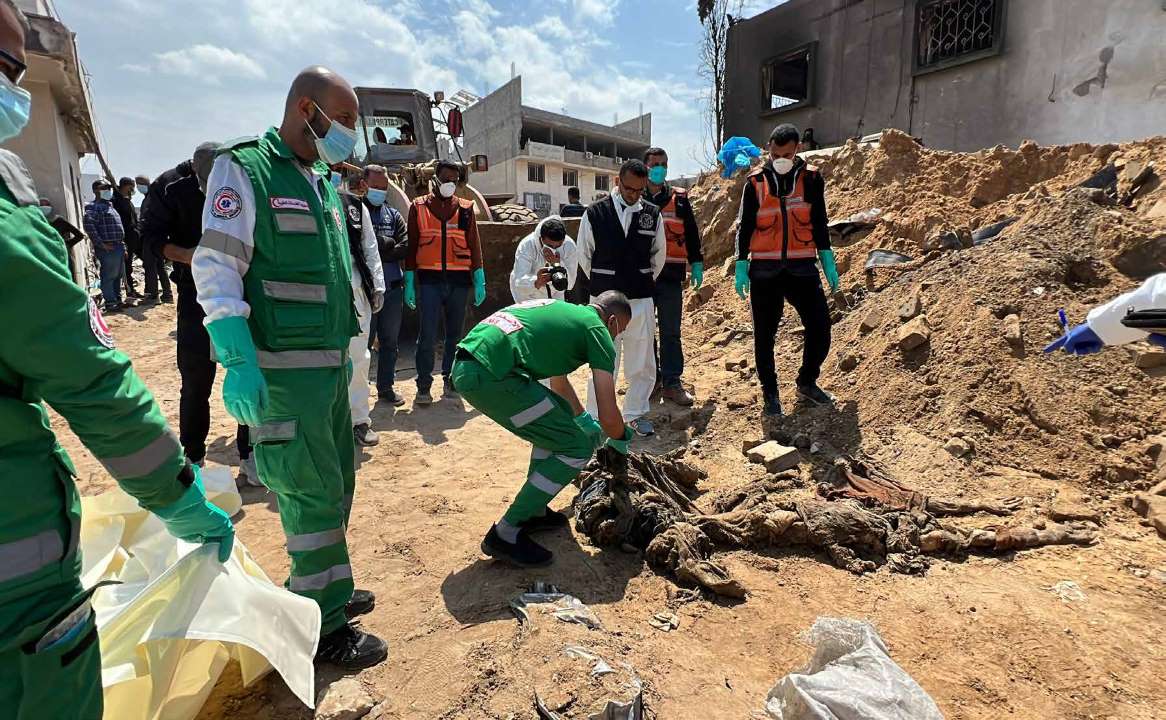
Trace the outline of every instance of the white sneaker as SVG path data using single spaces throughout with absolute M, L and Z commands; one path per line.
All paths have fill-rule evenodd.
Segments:
M 264 486 L 260 479 L 254 454 L 246 459 L 241 461 L 237 484 L 244 487 L 262 487 Z

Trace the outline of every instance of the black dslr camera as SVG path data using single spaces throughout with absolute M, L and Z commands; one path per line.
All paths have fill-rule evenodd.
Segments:
M 564 292 L 568 286 L 568 274 L 566 269 L 560 264 L 553 264 L 546 267 L 550 273 L 550 283 L 556 291 Z

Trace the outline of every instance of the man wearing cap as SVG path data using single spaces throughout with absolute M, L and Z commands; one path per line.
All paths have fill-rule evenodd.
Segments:
M 383 662 L 388 653 L 385 642 L 352 626 L 348 618 L 372 611 L 375 599 L 370 591 L 355 591 L 346 537 L 355 488 L 354 443 L 348 390 L 351 368 L 348 352 L 351 338 L 359 332 L 351 285 L 351 261 L 340 198 L 330 181 L 329 166 L 345 162 L 355 148 L 359 105 L 350 83 L 326 68 L 313 65 L 297 75 L 288 94 L 281 125 L 257 137 L 239 139 L 221 147 L 208 180 L 201 241 L 193 256 L 192 271 L 217 361 L 227 370 L 222 393 L 227 411 L 251 428 L 259 473 L 265 485 L 276 494 L 291 561 L 288 590 L 316 601 L 322 613 L 322 635 L 315 658 L 351 671 Z
M 84 207 L 83 226 L 93 245 L 93 249 L 99 265 L 101 291 L 104 302 L 104 309 L 106 313 L 118 312 L 123 308 L 120 284 L 125 271 L 124 262 L 125 251 L 124 240 L 124 231 L 121 220 L 112 203 L 114 193 L 112 183 L 100 177 L 91 184 L 95 199 Z
M 187 457 L 196 464 L 203 464 L 206 453 L 206 442 L 210 427 L 210 398 L 217 369 L 210 352 L 210 339 L 202 322 L 205 318 L 190 269 L 190 261 L 202 235 L 202 213 L 205 200 L 205 186 L 219 143 L 207 142 L 196 147 L 192 158 L 163 173 L 150 185 L 141 209 L 141 233 L 145 254 L 150 258 L 171 260 L 174 268 L 172 278 L 178 292 L 177 317 L 177 364 L 181 379 L 179 415 L 179 435 Z M 251 449 L 247 425 L 239 424 L 236 433 L 236 445 L 240 458 L 239 482 L 246 485 L 261 486 Z

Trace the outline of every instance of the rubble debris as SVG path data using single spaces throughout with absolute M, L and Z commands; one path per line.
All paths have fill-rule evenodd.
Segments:
M 559 591 L 554 585 L 545 584 L 540 581 L 534 585 L 530 591 L 521 594 L 511 600 L 510 606 L 521 624 L 529 624 L 531 620 L 531 609 L 546 613 L 563 622 L 577 623 L 592 629 L 600 629 L 602 625 L 599 619 L 588 606 L 573 596 Z
M 863 334 L 868 334 L 879 328 L 883 323 L 885 316 L 885 308 L 876 305 L 864 316 L 860 324 L 860 332 Z
M 592 649 L 568 644 L 559 656 L 552 658 L 539 673 L 547 684 L 534 690 L 534 701 L 536 712 L 540 720 L 646 720 L 642 682 L 631 665 L 620 660 L 612 664 Z M 585 672 L 580 672 L 580 659 L 588 666 Z M 581 676 L 581 681 L 572 680 Z
M 924 242 L 922 248 L 926 252 L 940 250 L 950 251 L 962 249 L 963 245 L 960 233 L 956 231 L 944 229 L 937 232 L 929 236 Z
M 705 304 L 712 298 L 716 290 L 716 286 L 709 284 L 701 287 L 690 294 L 686 306 L 686 311 L 691 312 Z
M 1155 528 L 1161 537 L 1166 539 L 1166 477 L 1148 491 L 1136 494 L 1130 499 L 1130 504 L 1135 513 L 1145 518 L 1147 524 Z M 1159 466 L 1159 477 L 1164 477 L 1163 469 L 1166 465 L 1165 458 L 1161 455 L 1158 460 Z
M 1046 589 L 1059 597 L 1064 603 L 1085 601 L 1088 598 L 1078 584 L 1072 581 L 1060 581 Z
M 1023 341 L 1021 325 L 1019 316 L 1015 314 L 1009 314 L 1003 318 L 1003 335 L 1006 342 L 1015 350 L 1022 350 L 1024 345 Z
M 1017 221 L 1018 217 L 1012 216 L 995 223 L 988 225 L 973 231 L 972 236 L 972 242 L 973 246 L 978 246 L 986 243 L 1000 234 L 1005 229 Z
M 1151 350 L 1141 350 L 1135 351 L 1134 358 L 1134 363 L 1135 367 L 1145 370 L 1166 367 L 1166 352 Z
M 946 442 L 944 446 L 945 450 L 954 457 L 959 458 L 963 457 L 971 452 L 971 448 L 967 441 L 962 438 L 957 437 L 953 437 Z
M 1118 176 L 1117 169 L 1113 163 L 1110 163 L 1076 186 L 1079 188 L 1094 189 L 1099 189 L 1112 192 L 1116 196 Z
M 838 366 L 841 371 L 846 372 L 850 372 L 858 367 L 860 360 L 859 356 L 853 353 L 845 353 L 839 360 Z
M 657 612 L 648 621 L 649 625 L 664 632 L 669 632 L 678 628 L 680 623 L 679 617 L 676 614 L 667 612 Z
M 907 322 L 919 315 L 922 311 L 922 304 L 920 290 L 918 287 L 909 292 L 908 298 L 900 305 L 898 312 L 901 322 Z
M 322 690 L 316 704 L 315 720 L 358 720 L 367 716 L 378 702 L 365 690 L 363 685 L 355 678 L 343 678 L 330 684 Z
M 898 332 L 898 346 L 905 352 L 910 352 L 928 343 L 930 339 L 932 332 L 926 315 L 919 315 L 905 325 L 902 326 Z
M 1003 527 L 967 528 L 941 524 L 933 513 L 917 510 L 904 511 L 876 504 L 870 508 L 849 500 L 829 501 L 781 499 L 778 482 L 754 483 L 720 506 L 724 511 L 709 515 L 695 508 L 696 484 L 705 474 L 679 459 L 677 451 L 665 456 L 632 453 L 624 469 L 615 468 L 607 449 L 603 449 L 579 480 L 581 490 L 575 501 L 576 528 L 601 548 L 627 544 L 645 551 L 646 562 L 657 571 L 670 574 L 682 585 L 697 585 L 728 598 L 745 598 L 747 589 L 712 557 L 718 551 L 747 548 L 805 546 L 826 552 L 836 566 L 857 573 L 872 572 L 884 564 L 893 572 L 925 573 L 931 555 L 961 557 L 969 553 L 1000 553 L 1052 544 L 1091 544 L 1096 538 L 1094 531 L 1081 525 L 1048 523 L 1045 527 Z
M 870 270 L 879 267 L 889 267 L 914 261 L 912 257 L 898 252 L 882 249 L 870 250 L 863 269 Z
M 775 441 L 771 440 L 749 450 L 747 456 L 750 462 L 763 465 L 768 472 L 777 473 L 797 466 L 801 459 L 797 447 L 786 447 Z M 808 440 L 804 445 L 809 446 Z
M 803 671 L 786 675 L 768 692 L 764 715 L 771 720 L 836 720 L 840 718 L 871 720 L 944 720 L 936 703 L 906 671 L 891 659 L 884 640 L 869 622 L 841 618 L 819 617 L 807 633 L 805 640 L 815 648 L 810 662 Z

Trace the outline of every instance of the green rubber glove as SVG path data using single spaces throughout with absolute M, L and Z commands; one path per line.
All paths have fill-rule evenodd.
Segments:
M 634 436 L 634 431 L 629 427 L 625 425 L 625 433 L 621 439 L 607 439 L 606 444 L 621 454 L 626 456 L 629 452 L 629 446 L 631 441 Z
M 269 400 L 267 384 L 258 366 L 257 354 L 246 319 L 240 316 L 231 316 L 211 322 L 205 326 L 214 345 L 217 360 L 227 371 L 223 389 L 223 397 L 227 411 L 241 423 L 250 427 L 258 427 L 262 422 L 262 417 Z
M 832 292 L 837 292 L 840 287 L 840 278 L 837 269 L 833 249 L 825 249 L 818 252 L 819 258 L 822 264 L 823 270 Z
M 415 273 L 412 271 L 406 271 L 404 274 L 404 303 L 412 310 L 416 310 L 416 300 Z
M 474 292 L 474 307 L 480 306 L 484 301 L 486 296 L 484 268 L 477 268 L 472 273 Z
M 200 472 L 197 466 L 191 465 L 194 475 L 194 481 L 176 502 L 153 511 L 163 522 L 171 535 L 185 541 L 204 544 L 219 542 L 218 559 L 225 563 L 230 557 L 233 546 L 234 528 L 229 516 L 221 509 L 207 500 L 203 488 Z
M 593 448 L 597 448 L 603 444 L 604 436 L 602 429 L 597 420 L 585 411 L 574 418 L 576 424 L 588 437 L 591 441 Z
M 699 289 L 703 283 L 703 262 L 698 261 L 691 264 L 691 286 L 693 290 Z
M 735 290 L 741 299 L 746 299 L 750 289 L 750 282 L 748 273 L 749 265 L 749 260 L 738 260 L 735 264 Z

